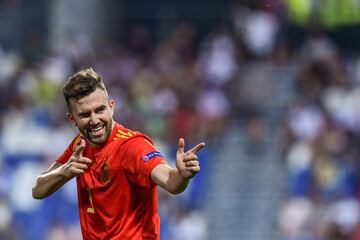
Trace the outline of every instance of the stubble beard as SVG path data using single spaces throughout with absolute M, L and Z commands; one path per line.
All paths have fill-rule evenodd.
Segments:
M 100 146 L 104 144 L 108 139 L 112 131 L 113 125 L 113 121 L 108 122 L 110 123 L 100 125 L 102 129 L 100 130 L 103 131 L 102 136 L 96 137 L 98 136 L 94 136 L 93 131 L 95 129 L 99 127 L 100 126 L 94 127 L 87 127 L 83 129 L 80 131 L 92 145 L 96 146 Z

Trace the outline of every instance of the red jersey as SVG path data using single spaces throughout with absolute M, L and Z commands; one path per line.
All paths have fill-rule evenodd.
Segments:
M 82 156 L 92 159 L 92 161 L 85 173 L 77 175 L 77 185 L 80 220 L 83 238 L 84 240 L 107 239 L 130 239 L 134 240 L 149 239 L 160 239 L 160 221 L 158 213 L 158 209 L 157 188 L 150 176 L 152 169 L 159 164 L 166 163 L 165 160 L 155 148 L 151 140 L 143 134 L 129 130 L 118 124 L 117 123 L 107 141 L 103 146 L 94 148 L 87 143 Z M 56 161 L 63 164 L 67 162 L 80 140 L 79 134 L 72 142 L 62 155 Z

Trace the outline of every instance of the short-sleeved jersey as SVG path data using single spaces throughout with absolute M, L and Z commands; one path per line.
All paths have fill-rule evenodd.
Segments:
M 152 141 L 147 137 L 139 132 L 135 132 L 125 128 L 119 124 L 116 124 L 106 143 L 102 147 L 92 148 L 88 142 L 83 152 L 83 156 L 91 159 L 92 161 L 85 173 L 77 175 L 77 182 L 78 200 L 81 229 L 84 240 L 107 239 L 159 239 L 160 231 L 160 221 L 158 213 L 157 187 L 150 177 L 152 169 L 159 164 L 165 163 L 165 160 L 153 145 Z M 63 164 L 67 162 L 80 140 L 81 136 L 79 134 L 72 142 L 65 151 L 56 161 Z

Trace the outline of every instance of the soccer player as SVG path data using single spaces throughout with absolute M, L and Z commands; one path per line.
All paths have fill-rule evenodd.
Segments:
M 115 122 L 113 118 L 115 103 L 108 95 L 102 77 L 90 68 L 78 72 L 68 79 L 62 90 L 69 111 L 66 116 L 72 124 L 79 132 L 64 152 L 47 170 L 38 176 L 32 190 L 32 194 L 35 199 L 44 199 L 56 191 L 72 178 L 76 177 L 80 222 L 83 238 L 87 240 L 102 239 L 160 239 L 160 223 L 158 211 L 157 184 L 172 194 L 179 194 L 186 189 L 190 179 L 200 171 L 199 161 L 196 154 L 206 143 L 200 143 L 190 150 L 185 152 L 185 144 L 184 139 L 180 138 L 176 155 L 176 168 L 170 167 L 162 155 L 155 147 L 151 139 L 139 132 L 130 130 Z

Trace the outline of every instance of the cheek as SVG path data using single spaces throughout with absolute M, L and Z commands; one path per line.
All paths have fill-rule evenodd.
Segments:
M 107 121 L 107 122 L 111 120 L 112 118 L 112 111 L 110 110 L 108 111 L 101 116 L 101 119 L 103 119 Z
M 83 128 L 87 125 L 88 121 L 84 119 L 80 119 L 77 121 L 77 125 L 79 128 Z

